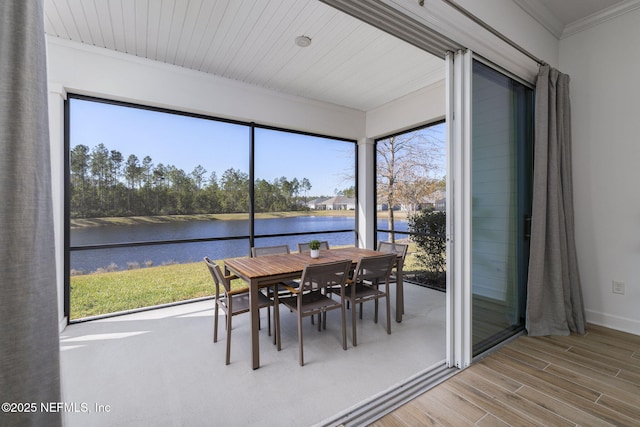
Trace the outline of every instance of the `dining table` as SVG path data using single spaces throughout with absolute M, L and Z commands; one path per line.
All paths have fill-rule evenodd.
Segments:
M 249 285 L 250 305 L 252 365 L 253 369 L 258 369 L 260 365 L 259 342 L 259 324 L 258 293 L 261 288 L 271 286 L 284 281 L 299 279 L 306 265 L 323 263 L 350 259 L 355 267 L 361 257 L 381 255 L 381 253 L 375 250 L 352 247 L 325 250 L 321 250 L 318 258 L 311 258 L 309 252 L 303 253 L 277 254 L 252 258 L 247 257 L 223 259 L 225 270 L 244 280 Z M 396 322 L 402 322 L 403 306 L 402 257 L 399 255 L 396 267 Z

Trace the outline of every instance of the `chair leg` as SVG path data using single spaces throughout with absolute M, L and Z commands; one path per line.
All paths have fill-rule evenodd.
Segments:
M 387 333 L 390 334 L 391 334 L 391 327 L 390 318 L 391 320 L 390 311 L 390 301 L 389 294 L 388 292 L 385 298 L 386 302 L 387 322 Z
M 360 317 L 361 321 L 363 317 L 363 305 L 364 304 L 360 303 Z
M 277 350 L 280 351 L 281 349 L 281 337 L 280 326 L 279 305 L 279 301 L 278 294 L 274 292 L 274 326 L 275 330 L 274 335 L 274 345 L 277 345 Z
M 218 326 L 218 308 L 217 301 L 214 310 L 214 328 L 213 341 L 214 343 L 217 342 Z
M 345 306 L 346 305 L 342 304 L 341 309 L 341 320 L 342 336 L 342 340 L 343 350 L 347 350 L 346 328 L 346 315 Z
M 303 344 L 302 320 L 301 314 L 298 310 L 297 314 L 298 318 L 297 320 L 298 324 L 298 332 L 299 352 L 299 362 L 300 366 L 304 366 Z
M 352 343 L 354 347 L 357 346 L 356 326 L 356 306 L 354 303 L 352 311 L 351 309 L 352 325 Z
M 276 345 L 277 344 L 278 336 L 278 320 L 276 316 L 280 314 L 279 313 L 274 303 L 273 312 L 273 321 L 274 327 L 273 340 L 273 344 Z
M 226 365 L 230 365 L 230 349 L 231 345 L 232 323 L 232 315 L 227 315 L 227 320 L 226 325 L 227 323 L 226 352 Z
M 267 311 L 268 329 L 268 336 L 271 336 L 271 315 L 270 308 L 271 307 L 267 306 Z
M 375 306 L 374 315 L 374 323 L 378 323 L 378 309 L 379 305 L 378 303 L 378 299 L 376 298 L 374 302 Z

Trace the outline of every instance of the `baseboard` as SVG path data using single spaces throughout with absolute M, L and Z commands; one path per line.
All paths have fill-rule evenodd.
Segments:
M 640 321 L 604 313 L 597 312 L 592 310 L 585 310 L 586 319 L 588 323 L 592 323 L 601 326 L 637 335 L 640 335 Z

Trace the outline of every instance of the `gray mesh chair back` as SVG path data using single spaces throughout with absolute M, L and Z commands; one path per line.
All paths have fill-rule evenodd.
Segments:
M 299 243 L 297 244 L 297 248 L 299 253 L 309 252 L 310 250 L 308 241 L 304 243 Z M 328 241 L 321 241 L 320 244 L 320 250 L 328 250 L 330 249 Z
M 389 242 L 379 241 L 377 251 L 384 253 L 394 253 L 401 256 L 403 260 L 406 256 L 408 248 L 408 244 L 402 244 L 393 242 Z
M 276 245 L 278 246 L 255 247 L 251 247 L 251 256 L 254 257 L 269 255 L 282 254 L 289 254 L 290 250 L 288 245 Z
M 350 282 L 346 290 L 344 299 L 351 304 L 352 316 L 352 344 L 357 347 L 356 314 L 356 310 L 358 303 L 360 306 L 360 318 L 362 318 L 363 303 L 370 301 L 375 301 L 375 307 L 374 322 L 378 323 L 378 300 L 384 298 L 386 303 L 387 324 L 386 325 L 387 333 L 391 334 L 389 290 L 389 283 L 391 271 L 396 261 L 396 254 L 385 254 L 361 258 L 356 267 L 353 278 Z M 383 290 L 379 289 L 382 285 Z
M 230 352 L 232 325 L 232 317 L 240 314 L 249 312 L 250 307 L 249 302 L 249 288 L 231 289 L 231 281 L 236 276 L 225 276 L 217 264 L 207 257 L 204 257 L 204 261 L 212 277 L 215 287 L 214 310 L 214 332 L 213 341 L 217 343 L 218 333 L 218 325 L 219 309 L 225 313 L 225 325 L 227 333 L 226 358 L 224 362 L 228 365 L 230 362 Z M 268 308 L 268 322 L 269 334 L 271 334 L 271 326 L 269 308 L 272 304 L 271 300 L 262 294 L 258 292 L 258 308 Z
M 299 360 L 300 366 L 304 366 L 303 337 L 302 318 L 322 314 L 332 310 L 341 309 L 342 346 L 345 351 L 347 347 L 346 338 L 346 314 L 343 299 L 345 292 L 345 284 L 352 263 L 351 259 L 333 262 L 307 265 L 303 272 L 300 285 L 297 289 L 289 288 L 293 295 L 279 301 L 297 315 L 299 354 Z M 280 321 L 278 304 L 275 304 L 275 319 L 278 350 L 280 350 Z M 323 290 L 329 287 L 340 289 L 341 300 L 335 300 L 328 297 Z M 317 330 L 321 330 L 321 322 L 319 321 Z

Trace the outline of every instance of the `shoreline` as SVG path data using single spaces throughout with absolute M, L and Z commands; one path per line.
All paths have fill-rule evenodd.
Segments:
M 120 217 L 82 218 L 70 219 L 70 228 L 73 229 L 106 226 L 131 225 L 150 224 L 160 224 L 195 221 L 241 220 L 248 220 L 249 216 L 248 213 L 233 213 L 229 214 L 197 214 L 175 215 L 142 216 Z M 316 211 L 282 212 L 256 213 L 255 218 L 260 219 L 283 218 L 302 216 L 347 216 L 354 215 L 354 211 Z
M 70 220 L 70 229 L 76 229 L 93 227 L 127 225 L 156 224 L 161 224 L 181 222 L 198 221 L 237 220 L 248 220 L 249 216 L 248 213 L 234 213 L 230 214 L 198 214 L 176 215 L 142 216 L 120 217 L 84 218 L 76 218 Z M 302 216 L 355 216 L 356 212 L 352 210 L 313 210 L 306 211 L 255 213 L 255 219 L 267 219 L 286 218 Z M 387 211 L 377 212 L 378 219 L 384 219 L 388 217 Z M 394 212 L 397 219 L 406 219 L 406 214 L 398 212 Z

